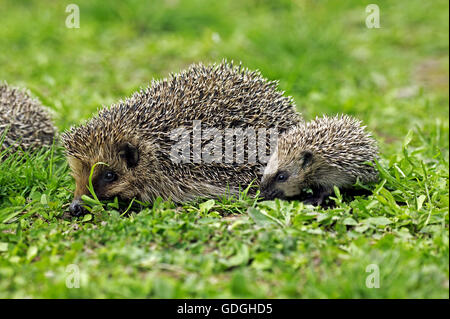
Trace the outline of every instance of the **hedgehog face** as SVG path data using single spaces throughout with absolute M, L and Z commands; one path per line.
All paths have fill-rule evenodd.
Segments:
M 297 152 L 298 156 L 291 154 L 288 156 L 282 152 L 277 151 L 272 155 L 264 172 L 261 183 L 261 192 L 264 198 L 268 200 L 279 198 L 285 199 L 299 197 L 302 193 L 303 189 L 309 187 L 310 182 L 315 174 L 318 164 L 319 159 L 314 156 L 312 152 L 308 150 L 303 150 L 305 151 Z
M 137 148 L 129 143 L 121 143 L 107 147 L 104 144 L 99 151 L 97 156 L 79 158 L 69 155 L 68 160 L 70 166 L 76 183 L 76 188 L 73 201 L 70 207 L 71 212 L 76 215 L 80 215 L 84 212 L 80 205 L 82 205 L 81 196 L 90 194 L 87 187 L 92 166 L 97 163 L 104 163 L 107 165 L 95 165 L 94 172 L 92 178 L 92 182 L 95 193 L 100 200 L 106 200 L 111 199 L 117 196 L 122 200 L 129 200 L 138 195 L 138 191 L 137 186 L 139 185 L 138 178 L 139 174 L 136 173 L 139 165 L 139 152 Z

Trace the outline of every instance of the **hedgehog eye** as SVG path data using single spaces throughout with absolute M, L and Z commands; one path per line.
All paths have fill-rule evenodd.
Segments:
M 276 177 L 276 180 L 279 182 L 283 182 L 287 180 L 288 179 L 288 175 L 286 173 L 282 172 L 280 173 L 278 173 Z
M 117 174 L 112 171 L 106 171 L 103 176 L 104 181 L 109 183 L 115 181 L 117 178 Z

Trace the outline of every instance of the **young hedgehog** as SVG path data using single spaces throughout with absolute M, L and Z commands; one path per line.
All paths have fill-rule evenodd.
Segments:
M 81 196 L 88 193 L 87 185 L 91 167 L 99 161 L 108 164 L 96 166 L 93 177 L 94 190 L 99 199 L 110 199 L 116 196 L 122 200 L 136 199 L 150 203 L 159 196 L 180 203 L 192 200 L 197 197 L 214 197 L 230 194 L 237 194 L 240 187 L 245 188 L 255 180 L 258 185 L 265 163 L 257 162 L 229 163 L 222 157 L 211 163 L 200 162 L 191 154 L 192 144 L 188 145 L 188 155 L 178 162 L 171 157 L 174 145 L 181 142 L 173 139 L 173 132 L 183 127 L 188 132 L 197 129 L 193 121 L 201 121 L 200 129 L 213 128 L 220 131 L 231 128 L 253 129 L 274 128 L 282 132 L 302 121 L 300 115 L 296 113 L 293 100 L 277 90 L 277 82 L 268 81 L 259 74 L 225 62 L 218 65 L 205 66 L 200 64 L 192 65 L 188 70 L 161 81 L 153 82 L 151 86 L 134 94 L 129 98 L 101 111 L 84 125 L 71 129 L 62 136 L 68 159 L 76 184 L 74 199 L 69 208 L 73 215 L 83 214 Z M 206 145 L 206 139 L 202 135 L 201 145 Z M 193 134 L 189 133 L 188 144 L 193 138 Z M 223 143 L 218 148 L 223 149 Z
M 37 99 L 33 99 L 27 91 L 11 87 L 6 84 L 0 84 L 0 152 L 1 151 L 9 148 L 8 152 L 16 152 L 19 148 L 25 151 L 32 151 L 39 147 L 52 145 L 56 130 L 52 122 L 49 112 Z M 3 137 L 3 144 L 1 142 Z
M 324 198 L 332 193 L 334 186 L 345 188 L 352 186 L 359 178 L 362 183 L 377 181 L 378 174 L 375 168 L 367 164 L 377 158 L 378 151 L 375 140 L 365 131 L 360 122 L 351 116 L 341 116 L 317 118 L 311 122 L 299 124 L 281 136 L 278 141 L 277 149 L 271 157 L 265 170 L 260 184 L 262 196 L 266 199 L 280 198 L 284 199 L 293 198 L 305 199 L 306 204 L 320 205 Z M 306 190 L 312 190 L 312 195 L 306 196 Z

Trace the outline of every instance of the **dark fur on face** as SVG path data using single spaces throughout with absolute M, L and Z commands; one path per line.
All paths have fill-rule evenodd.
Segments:
M 95 193 L 100 200 L 105 200 L 117 197 L 126 199 L 135 197 L 139 194 L 135 186 L 139 186 L 139 181 L 138 170 L 135 170 L 139 163 L 139 151 L 136 146 L 128 142 L 114 144 L 116 145 L 108 149 L 112 152 L 104 152 L 101 147 L 97 149 L 97 154 L 89 154 L 92 156 L 80 156 L 68 155 L 68 161 L 76 183 L 76 188 L 74 196 L 74 200 L 80 200 L 82 195 L 88 195 L 89 176 L 92 168 L 96 163 L 100 163 L 94 169 L 92 180 Z
M 327 178 L 329 178 L 330 171 L 323 159 L 319 155 L 315 155 L 309 150 L 301 151 L 298 157 L 293 159 L 287 163 L 278 160 L 278 154 L 274 154 L 268 163 L 261 182 L 261 192 L 264 199 L 271 200 L 276 198 L 285 199 L 298 199 L 314 205 L 319 205 L 329 193 L 328 188 L 322 186 L 327 183 Z

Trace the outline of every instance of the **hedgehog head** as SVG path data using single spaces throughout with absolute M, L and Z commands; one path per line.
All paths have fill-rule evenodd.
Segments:
M 90 194 L 88 188 L 91 171 L 93 167 L 92 182 L 95 193 L 100 200 L 105 200 L 117 197 L 122 200 L 129 200 L 133 198 L 140 198 L 140 190 L 145 183 L 152 183 L 149 179 L 158 178 L 158 171 L 156 156 L 157 145 L 153 143 L 151 138 L 140 139 L 134 123 L 119 121 L 121 109 L 104 109 L 95 117 L 85 124 L 69 130 L 62 135 L 62 139 L 71 171 L 76 183 L 74 198 L 69 210 L 76 215 L 83 213 L 81 196 Z M 142 176 L 149 177 L 144 181 Z M 156 172 L 149 176 L 148 172 Z
M 271 157 L 265 169 L 261 182 L 261 193 L 265 199 L 282 198 L 296 198 L 303 199 L 312 204 L 320 204 L 325 197 L 333 191 L 333 187 L 347 187 L 352 185 L 359 179 L 364 182 L 374 181 L 377 177 L 376 170 L 366 162 L 373 162 L 377 155 L 377 149 L 374 141 L 357 120 L 349 116 L 343 116 L 329 117 L 325 116 L 306 123 L 301 123 L 284 134 L 279 138 L 276 151 Z
M 320 184 L 319 178 L 321 173 L 327 165 L 321 154 L 317 153 L 306 145 L 300 149 L 299 148 L 294 152 L 280 140 L 276 152 L 270 158 L 263 175 L 260 186 L 263 197 L 268 200 L 276 198 L 287 199 L 299 197 L 306 189 L 315 185 Z

